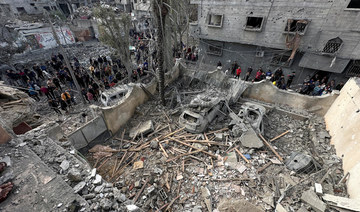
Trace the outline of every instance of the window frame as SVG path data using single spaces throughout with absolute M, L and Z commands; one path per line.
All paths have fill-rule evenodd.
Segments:
M 302 20 L 307 21 L 307 23 L 305 29 L 304 28 L 303 32 L 299 33 L 301 32 L 298 32 L 299 35 L 305 35 L 309 26 L 310 22 L 308 19 L 301 19 L 293 18 L 289 18 L 286 20 L 286 24 L 284 30 L 284 32 L 282 33 L 286 34 L 290 34 L 295 35 L 296 33 L 296 31 L 292 32 L 290 31 L 289 33 L 287 30 L 289 20 L 297 21 L 301 21 Z
M 359 77 L 360 75 L 360 60 L 353 60 L 348 68 L 345 73 L 346 73 L 345 75 L 349 77 Z M 359 69 L 357 74 L 351 73 L 353 72 L 352 69 L 354 68 L 357 67 Z M 359 64 L 356 64 L 357 63 Z
M 223 24 L 224 16 L 223 14 L 213 13 L 209 13 L 206 20 L 206 23 L 208 27 L 218 28 L 222 28 Z M 221 16 L 221 19 L 219 27 L 218 25 L 212 25 L 209 23 L 211 19 L 211 16 Z
M 327 41 L 323 47 L 321 51 L 322 55 L 329 55 L 331 56 L 337 54 L 342 48 L 344 44 L 344 41 L 339 37 L 335 37 L 337 38 L 333 38 L 328 40 Z M 335 39 L 338 38 L 342 41 L 337 51 L 333 52 L 335 53 L 324 52 L 324 49 L 332 39 L 333 40 Z
M 221 57 L 223 53 L 223 45 L 212 44 L 210 43 L 208 44 L 207 45 L 206 54 L 217 56 Z M 212 51 L 210 51 L 210 47 L 214 47 L 220 49 L 220 53 L 216 53 Z
M 347 5 L 345 9 L 343 10 L 350 11 L 360 11 L 360 7 L 358 8 L 349 8 L 349 6 L 352 0 L 350 0 Z
M 261 32 L 264 25 L 265 19 L 265 17 L 263 16 L 246 16 L 246 22 L 244 26 L 244 31 L 250 31 L 257 32 Z M 260 28 L 250 28 L 246 27 L 249 25 L 247 25 L 248 21 L 248 18 L 262 18 L 262 19 L 261 23 Z
M 281 64 L 282 58 L 285 56 L 289 58 L 291 57 L 291 52 L 286 52 L 281 54 L 273 53 L 273 54 L 271 58 L 270 65 L 273 66 L 289 67 L 291 67 L 292 63 L 293 63 L 294 59 L 291 60 L 284 65 L 285 64 Z M 273 61 L 274 57 L 279 56 L 281 55 L 280 59 L 278 63 L 273 63 Z

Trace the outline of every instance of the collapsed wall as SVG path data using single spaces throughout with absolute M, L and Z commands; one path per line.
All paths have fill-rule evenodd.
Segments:
M 350 173 L 347 186 L 348 186 L 348 192 L 351 198 L 360 199 L 360 145 L 359 141 L 360 135 L 359 125 L 360 121 L 360 78 L 351 78 L 345 85 L 341 91 L 339 96 L 332 105 L 325 115 L 326 124 L 331 136 L 332 136 L 331 143 L 335 145 L 336 151 L 338 156 L 343 158 L 343 168 L 345 173 Z

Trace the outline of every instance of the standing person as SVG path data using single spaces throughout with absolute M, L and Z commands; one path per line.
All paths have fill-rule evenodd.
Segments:
M 217 63 L 217 67 L 222 67 L 222 63 L 220 61 Z
M 279 78 L 280 80 L 280 78 L 283 74 L 282 68 L 279 68 L 275 71 L 274 75 L 274 79 L 276 82 Z
M 87 99 L 89 102 L 90 103 L 93 101 L 94 97 L 94 96 L 91 92 L 90 87 L 87 93 L 86 92 Z
M 87 102 L 90 103 L 90 102 L 87 95 L 87 90 L 86 92 L 85 88 L 82 88 L 81 94 L 82 94 Z
M 291 84 L 292 84 L 293 80 L 295 77 L 295 72 L 292 72 L 289 76 L 288 74 L 288 79 L 286 85 L 287 88 L 290 88 Z
M 43 85 L 40 89 L 40 92 L 44 94 L 47 98 L 47 99 L 51 99 L 51 94 L 50 94 L 48 89 L 44 86 Z
M 258 70 L 255 77 L 254 81 L 256 82 L 261 81 L 261 79 L 262 73 L 261 68 L 259 69 Z
M 248 81 L 251 74 L 253 70 L 252 66 L 250 66 L 247 70 L 246 74 L 245 81 Z
M 51 108 L 58 114 L 61 115 L 62 114 L 60 110 L 58 109 L 58 105 L 55 100 L 49 99 L 48 102 L 48 104 L 50 107 Z
M 53 90 L 53 95 L 55 98 L 56 99 L 60 98 L 61 97 L 61 93 L 57 87 Z
M 54 99 L 56 99 L 56 98 L 53 92 L 54 92 L 54 91 L 56 87 L 55 85 L 50 78 L 49 78 L 47 82 L 47 85 L 49 93 L 51 94 Z
M 279 89 L 286 89 L 286 87 L 284 75 L 280 75 L 282 76 L 277 80 L 276 84 Z
M 57 87 L 55 88 L 58 88 L 61 92 L 62 90 L 60 83 L 60 80 L 58 78 L 54 77 L 52 80 L 53 84 Z
M 233 65 L 232 63 L 231 71 L 231 75 L 234 76 L 236 75 L 236 71 L 239 66 L 237 63 L 237 61 L 234 61 Z
M 69 108 L 72 107 L 71 102 L 71 98 L 70 94 L 66 91 L 65 91 L 61 94 L 61 98 L 64 102 L 65 101 Z
M 67 113 L 68 113 L 67 106 L 66 102 L 60 98 L 58 98 L 58 102 L 60 102 L 60 105 L 61 109 Z
M 242 70 L 241 72 L 241 67 L 239 66 L 236 71 L 236 78 L 239 79 L 240 79 L 240 77 Z
M 28 90 L 30 97 L 34 98 L 36 101 L 40 101 L 40 97 L 39 99 L 38 94 L 33 87 L 29 86 L 28 89 L 30 90 Z

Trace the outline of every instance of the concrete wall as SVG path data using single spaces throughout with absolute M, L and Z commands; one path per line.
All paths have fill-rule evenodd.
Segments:
M 326 114 L 325 117 L 326 124 L 332 138 L 331 139 L 332 144 L 335 145 L 336 151 L 338 156 L 343 158 L 343 168 L 345 173 L 350 172 L 350 177 L 347 183 L 348 192 L 351 198 L 355 198 L 360 199 L 360 126 L 360 78 L 351 78 L 345 85 L 341 91 L 339 96 L 335 101 Z
M 272 61 L 273 56 L 277 54 L 290 54 L 291 50 L 282 50 L 262 47 L 261 50 L 264 51 L 264 57 L 255 57 L 255 53 L 258 49 L 258 46 L 244 44 L 234 43 L 226 43 L 222 42 L 219 44 L 223 46 L 223 51 L 221 56 L 219 56 L 208 54 L 206 52 L 208 48 L 208 44 L 213 44 L 217 45 L 219 42 L 207 40 L 200 40 L 199 46 L 200 52 L 199 62 L 201 62 L 200 66 L 209 70 L 214 70 L 219 60 L 223 66 L 223 70 L 231 70 L 231 66 L 233 61 L 237 61 L 241 68 L 242 69 L 241 78 L 244 78 L 248 67 L 252 66 L 254 70 L 253 71 L 249 79 L 254 79 L 256 74 L 256 70 L 261 67 L 265 71 L 270 70 L 274 73 L 277 68 L 282 67 L 285 77 L 292 72 L 296 72 L 296 76 L 292 84 L 294 86 L 303 83 L 304 79 L 308 76 L 312 77 L 319 71 L 317 70 L 300 67 L 299 63 L 303 56 L 302 52 L 297 53 L 291 65 L 292 66 L 284 66 L 280 63 L 281 64 L 273 64 Z M 329 83 L 331 80 L 335 80 L 336 84 L 340 83 L 341 81 L 346 82 L 348 78 L 343 75 L 344 74 L 332 73 L 329 72 Z M 330 63 L 326 65 L 330 66 Z
M 280 105 L 302 110 L 308 110 L 316 106 L 321 106 L 321 110 L 314 111 L 317 115 L 324 116 L 335 100 L 338 96 L 337 91 L 335 91 L 331 94 L 329 94 L 322 96 L 312 96 L 304 95 L 279 89 L 275 86 L 269 81 L 261 81 L 263 82 L 249 83 L 249 87 L 248 87 L 243 94 L 243 97 L 247 98 L 254 99 L 268 103 Z
M 275 86 L 269 81 L 263 80 L 263 81 L 254 83 L 250 82 L 244 82 L 248 86 L 242 95 L 245 98 L 257 100 L 268 103 L 280 105 L 289 107 L 300 110 L 306 110 L 313 109 L 313 107 L 321 107 L 321 108 L 313 112 L 323 117 L 338 96 L 337 90 L 330 94 L 322 96 L 312 96 L 304 95 L 279 89 Z M 232 78 L 228 78 L 222 71 L 213 72 L 197 71 L 192 70 L 188 70 L 183 73 L 188 76 L 193 77 L 219 88 L 220 88 L 228 92 L 233 92 L 231 90 L 238 80 Z M 195 72 L 197 74 L 192 74 Z
M 131 118 L 135 111 L 136 107 L 146 102 L 148 98 L 147 94 L 138 86 L 134 85 L 131 91 L 127 94 L 125 98 L 116 105 L 115 106 L 107 107 L 102 108 L 102 113 L 107 126 L 109 131 L 114 134 L 120 130 L 121 126 L 127 123 L 127 121 Z M 180 70 L 182 67 L 178 61 L 170 72 L 166 73 L 165 80 L 167 85 L 173 81 L 179 76 Z M 146 88 L 150 93 L 155 94 L 157 86 L 156 80 L 152 80 L 146 87 Z
M 321 51 L 328 40 L 339 36 L 345 43 L 336 56 L 343 58 L 360 59 L 360 49 L 358 40 L 353 38 L 359 37 L 360 28 L 357 23 L 359 16 L 358 11 L 350 10 L 346 8 L 350 0 L 335 1 L 321 0 L 314 1 L 294 0 L 274 0 L 270 1 L 256 0 L 224 0 L 220 1 L 212 0 L 192 0 L 191 2 L 198 5 L 198 32 L 197 36 L 204 39 L 255 45 L 280 49 L 287 49 L 285 43 L 286 35 L 283 33 L 288 19 L 308 19 L 310 22 L 305 33 L 301 38 L 300 50 L 307 52 L 316 52 Z M 248 31 L 244 30 L 248 16 L 264 17 L 264 20 L 261 31 Z M 221 28 L 209 27 L 207 24 L 209 14 L 223 14 L 223 24 Z
M 104 140 L 110 137 L 107 127 L 103 118 L 103 117 L 99 116 L 86 124 L 87 125 L 83 126 L 72 133 L 68 136 L 68 139 L 77 150 L 81 149 L 85 147 L 99 139 L 103 141 Z
M 50 7 L 51 10 L 55 9 L 51 7 L 56 7 L 56 11 L 57 10 L 57 6 L 55 1 L 49 0 L 36 0 L 38 1 L 30 0 L 0 0 L 0 4 L 2 4 L 9 5 L 12 14 L 19 14 L 17 7 L 22 7 L 25 9 L 26 13 L 30 15 L 35 14 L 42 14 L 45 6 Z M 33 4 L 35 5 L 30 5 Z

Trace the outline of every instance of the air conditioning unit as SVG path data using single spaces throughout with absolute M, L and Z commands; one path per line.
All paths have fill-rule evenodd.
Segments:
M 264 51 L 256 51 L 256 55 L 254 56 L 259 57 L 264 57 Z

